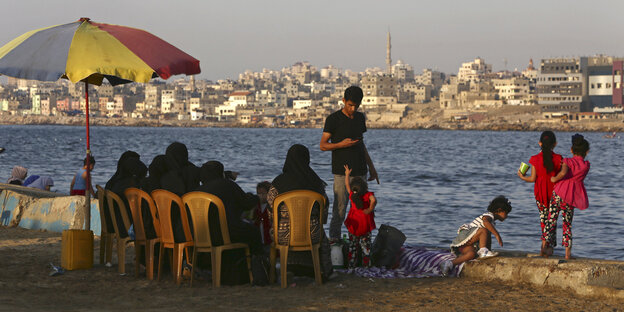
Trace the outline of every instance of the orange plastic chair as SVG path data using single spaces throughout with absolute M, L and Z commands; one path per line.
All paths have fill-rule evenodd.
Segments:
M 100 248 L 100 256 L 99 258 L 100 264 L 110 263 L 112 260 L 112 247 L 115 234 L 108 232 L 108 224 L 105 215 L 104 206 L 106 199 L 106 190 L 99 185 L 96 185 L 98 199 L 98 203 L 101 223 Z
M 122 238 L 119 233 L 122 226 L 127 232 L 132 224 L 127 214 L 127 210 L 123 201 L 118 195 L 111 191 L 106 191 L 106 196 L 109 209 L 110 216 L 115 230 L 115 235 L 117 242 L 118 270 L 119 274 L 125 274 L 125 257 L 127 244 L 133 242 L 129 236 Z M 123 224 L 119 224 L 115 214 L 115 209 L 119 209 Z
M 321 243 L 312 244 L 311 235 L 311 225 L 310 220 L 312 209 L 317 201 L 322 208 L 325 204 L 324 196 L 316 192 L 305 190 L 295 190 L 278 195 L 274 200 L 273 209 L 273 243 L 271 247 L 270 258 L 271 266 L 269 275 L 272 283 L 274 280 L 277 249 L 280 253 L 281 288 L 287 288 L 287 267 L 288 251 L 311 251 L 313 262 L 316 282 L 320 285 L 322 284 L 319 249 Z M 288 245 L 280 245 L 278 238 L 278 225 L 279 207 L 281 203 L 284 203 L 288 210 L 290 221 L 290 240 Z M 323 208 L 319 219 L 323 220 Z
M 140 252 L 138 247 L 141 245 L 145 247 L 145 262 L 146 276 L 149 280 L 153 280 L 155 247 L 156 243 L 160 242 L 160 225 L 155 215 L 157 216 L 155 204 L 153 200 L 149 194 L 137 188 L 127 188 L 124 193 L 127 199 L 133 217 L 135 234 L 135 252 L 136 256 L 135 261 L 135 274 L 138 278 L 139 272 L 139 262 Z M 143 200 L 147 203 L 152 217 L 155 230 L 157 237 L 153 239 L 147 239 L 141 209 Z
M 181 279 L 183 255 L 185 251 L 187 260 L 189 259 L 189 248 L 194 245 L 190 231 L 190 227 L 188 223 L 188 219 L 185 207 L 180 197 L 173 193 L 165 190 L 154 190 L 151 194 L 157 207 L 161 229 L 161 237 L 158 272 L 158 281 L 160 281 L 163 260 L 163 256 L 165 249 L 172 249 L 173 256 L 172 267 L 172 271 L 176 284 L 180 285 Z M 172 203 L 176 203 L 180 209 L 181 220 L 185 237 L 185 242 L 176 243 L 174 237 L 171 216 Z
M 196 261 L 197 253 L 204 252 L 211 252 L 212 274 L 212 279 L 213 287 L 220 287 L 222 254 L 223 250 L 240 249 L 245 249 L 245 253 L 247 260 L 250 282 L 254 282 L 251 270 L 251 261 L 250 250 L 248 244 L 242 243 L 232 243 L 230 239 L 224 203 L 215 195 L 203 192 L 191 192 L 186 194 L 182 198 L 184 203 L 189 209 L 192 218 L 195 243 L 193 253 L 193 264 Z M 212 245 L 209 227 L 209 209 L 211 202 L 218 208 L 219 222 L 224 245 L 216 246 Z M 194 271 L 194 265 L 191 274 L 191 286 L 192 286 Z

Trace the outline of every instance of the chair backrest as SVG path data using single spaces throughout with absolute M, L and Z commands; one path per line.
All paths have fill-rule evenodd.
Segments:
M 118 195 L 111 191 L 106 191 L 106 196 L 109 209 L 110 216 L 116 233 L 123 233 L 118 230 L 123 227 L 126 233 L 132 224 L 128 216 L 126 207 L 122 199 Z M 119 210 L 123 224 L 118 224 L 117 219 L 115 213 L 115 205 Z
M 323 208 L 325 205 L 325 200 L 324 196 L 316 192 L 308 190 L 296 190 L 284 193 L 277 196 L 274 201 L 273 208 L 273 214 L 274 242 L 278 243 L 278 226 L 279 206 L 282 202 L 287 208 L 290 220 L 290 239 L 289 246 L 297 247 L 304 246 L 312 246 L 311 235 L 311 226 L 310 219 L 313 206 L 318 202 L 321 214 L 319 219 L 323 219 Z
M 98 206 L 100 215 L 101 225 L 101 234 L 107 234 L 108 232 L 108 225 L 107 220 L 105 216 L 105 211 L 104 207 L 107 203 L 106 202 L 107 200 L 106 195 L 107 191 L 99 185 L 96 185 L 96 188 L 98 196 Z
M 194 240 L 194 246 L 199 247 L 211 247 L 212 243 L 210 234 L 209 219 L 209 208 L 211 203 L 215 205 L 218 210 L 220 228 L 224 244 L 231 244 L 225 211 L 225 207 L 221 199 L 216 196 L 215 195 L 203 192 L 196 191 L 185 194 L 182 198 L 184 203 L 189 209 L 193 223 Z
M 156 208 L 150 196 L 145 192 L 137 188 L 129 188 L 124 191 L 132 216 L 134 224 L 134 228 L 136 240 L 142 241 L 146 240 L 145 226 L 144 225 L 142 210 L 142 202 L 144 201 L 149 205 L 150 212 Z
M 151 195 L 157 207 L 161 230 L 161 241 L 164 243 L 175 243 L 171 214 L 172 204 L 175 203 L 179 206 L 181 221 L 186 241 L 191 241 L 193 240 L 188 222 L 188 218 L 184 204 L 179 196 L 166 190 L 159 189 L 153 191 Z

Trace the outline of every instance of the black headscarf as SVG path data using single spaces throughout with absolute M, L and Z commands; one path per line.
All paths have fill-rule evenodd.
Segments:
M 179 169 L 184 167 L 189 164 L 188 157 L 188 150 L 186 146 L 182 143 L 178 142 L 173 142 L 167 147 L 166 152 L 167 164 L 170 170 Z
M 140 160 L 140 155 L 133 151 L 125 151 L 120 157 L 117 164 L 117 169 L 115 173 L 107 183 L 106 182 L 105 188 L 111 190 L 114 186 L 114 185 L 120 181 L 129 177 L 135 177 L 138 179 L 144 178 L 147 172 L 147 167 Z
M 186 146 L 182 143 L 178 142 L 174 142 L 167 147 L 165 156 L 166 156 L 167 173 L 161 178 L 161 187 L 174 193 L 180 196 L 196 188 L 199 184 L 199 170 L 195 165 L 188 161 L 188 151 Z
M 162 177 L 168 170 L 167 164 L 167 160 L 165 155 L 157 155 L 150 164 L 148 168 L 149 176 L 144 179 L 141 183 L 141 189 L 149 193 L 150 193 L 154 190 L 161 188 L 161 183 L 160 181 Z
M 300 144 L 294 144 L 288 151 L 283 168 L 283 173 L 278 176 L 273 180 L 272 185 L 281 193 L 293 190 L 299 190 L 303 189 L 315 191 L 323 194 L 326 184 L 313 170 L 310 166 L 310 156 L 308 148 Z
M 213 180 L 220 179 L 224 179 L 224 167 L 222 163 L 218 161 L 208 161 L 201 166 L 200 173 L 200 179 L 204 185 Z

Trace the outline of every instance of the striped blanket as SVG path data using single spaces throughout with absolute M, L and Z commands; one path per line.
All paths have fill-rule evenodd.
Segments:
M 429 249 L 422 247 L 403 246 L 399 259 L 399 264 L 397 268 L 393 269 L 388 269 L 375 267 L 367 268 L 357 267 L 352 273 L 362 277 L 377 278 L 419 278 L 441 276 L 440 263 L 446 260 L 452 260 L 456 257 L 450 251 L 446 251 L 435 249 Z M 455 267 L 449 272 L 449 276 L 458 277 L 463 267 L 463 264 Z

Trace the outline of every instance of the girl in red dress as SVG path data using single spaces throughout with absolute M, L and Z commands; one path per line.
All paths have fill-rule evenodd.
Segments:
M 357 250 L 361 248 L 362 260 L 362 266 L 366 267 L 370 267 L 371 231 L 376 228 L 374 220 L 374 209 L 377 202 L 373 192 L 368 192 L 367 183 L 362 177 L 354 177 L 351 181 L 350 177 L 351 169 L 345 164 L 345 183 L 351 203 L 350 209 L 344 223 L 349 232 L 349 238 L 350 242 L 348 256 L 348 269 L 353 269 L 356 265 L 356 258 Z
M 554 182 L 551 182 L 551 177 L 555 176 L 561 170 L 562 156 L 553 152 L 554 147 L 557 145 L 555 134 L 551 131 L 545 131 L 541 134 L 539 144 L 541 148 L 541 152 L 531 157 L 529 161 L 531 165 L 531 172 L 526 177 L 518 169 L 517 176 L 528 183 L 535 183 L 534 188 L 534 193 L 540 217 L 540 222 L 542 233 L 541 237 L 542 241 L 540 256 L 547 257 L 552 255 L 553 249 L 547 244 L 547 234 L 545 230 L 545 224 L 548 219 L 548 210 L 554 186 Z

